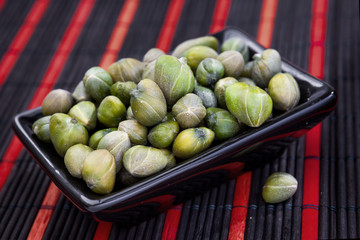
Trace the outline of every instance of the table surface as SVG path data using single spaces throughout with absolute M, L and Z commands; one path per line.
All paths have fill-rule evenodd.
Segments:
M 309 0 L 299 1 L 277 0 L 211 0 L 207 1 L 173 0 L 152 1 L 148 0 L 60 0 L 0 0 L 0 140 L 0 239 L 78 238 L 145 239 L 263 239 L 360 238 L 360 109 L 357 103 L 360 96 L 360 79 L 359 2 L 347 0 Z M 61 88 L 72 91 L 88 68 L 98 65 L 105 67 L 119 58 L 130 57 L 141 59 L 147 50 L 155 46 L 168 52 L 182 41 L 222 30 L 227 26 L 235 26 L 247 32 L 264 46 L 277 49 L 284 58 L 335 87 L 338 96 L 337 108 L 324 121 L 309 132 L 306 136 L 288 143 L 281 155 L 272 161 L 213 189 L 138 225 L 128 228 L 115 224 L 95 221 L 92 217 L 78 210 L 57 188 L 22 146 L 11 129 L 11 121 L 16 114 L 39 106 L 46 95 L 52 88 Z M 276 171 L 288 172 L 296 177 L 299 185 L 296 193 L 290 200 L 277 204 L 266 204 L 261 197 L 261 190 L 267 176 Z

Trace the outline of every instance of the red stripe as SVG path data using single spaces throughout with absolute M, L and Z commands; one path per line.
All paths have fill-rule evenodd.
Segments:
M 0 12 L 2 10 L 6 2 L 6 0 L 0 0 Z
M 168 10 L 163 27 L 158 40 L 156 47 L 161 49 L 166 52 L 168 51 L 171 45 L 176 28 L 180 18 L 181 13 L 183 8 L 184 2 L 183 0 L 172 0 L 169 6 Z M 162 235 L 162 239 L 176 239 L 177 232 L 180 219 L 181 215 L 181 211 L 182 205 L 177 206 L 168 210 L 165 220 Z M 216 4 L 215 10 L 213 15 L 212 24 L 210 29 L 210 33 L 223 29 L 227 20 L 229 9 L 231 4 L 231 0 L 223 0 L 225 1 L 218 0 Z
M 117 20 L 117 23 L 115 27 L 109 42 L 106 48 L 106 52 L 103 56 L 99 66 L 106 69 L 114 62 L 115 62 L 119 51 L 121 49 L 129 28 L 132 22 L 138 7 L 140 0 L 127 0 L 124 4 Z
M 181 14 L 184 4 L 184 0 L 172 0 L 169 5 L 165 19 L 157 41 L 156 47 L 163 50 L 164 52 L 168 52 L 170 48 Z M 181 210 L 182 206 L 181 204 L 167 211 L 163 229 L 162 234 L 162 239 L 176 239 L 177 231 L 180 220 L 181 214 Z
M 248 172 L 241 175 L 237 178 L 236 183 L 234 195 L 233 206 L 229 231 L 228 240 L 237 240 L 244 239 L 245 228 L 247 212 L 250 190 L 252 176 L 252 172 Z
M 250 192 L 252 173 L 244 174 L 238 177 L 236 186 L 235 191 L 233 206 L 234 206 L 232 213 L 230 226 L 229 233 L 229 239 L 244 239 L 246 219 L 247 210 Z M 262 45 L 267 48 L 271 47 L 272 37 L 273 31 L 277 8 L 278 0 L 263 0 L 258 31 L 257 36 L 257 41 Z M 242 207 L 236 208 L 236 206 L 244 206 Z M 239 199 L 241 196 L 241 202 Z
M 306 134 L 305 153 L 304 175 L 303 192 L 303 206 L 310 205 L 319 206 L 319 200 L 320 163 L 321 143 L 321 124 L 319 124 L 312 129 Z M 323 79 L 324 75 L 325 45 L 327 20 L 328 0 L 313 0 L 312 12 L 310 45 L 309 68 L 309 73 L 318 78 Z M 303 208 L 302 215 L 302 239 L 318 239 L 318 221 L 319 213 L 317 209 L 311 208 Z
M 176 29 L 177 26 L 180 19 L 181 14 L 184 4 L 185 0 L 172 0 L 169 5 L 165 19 L 157 41 L 156 47 L 163 50 L 164 52 L 168 52 L 170 48 Z
M 138 0 L 127 0 L 124 4 L 120 13 L 117 20 L 117 23 L 113 31 L 101 61 L 100 62 L 99 66 L 105 69 L 107 69 L 114 61 L 115 63 L 118 53 L 121 49 L 129 28 L 133 20 L 139 5 L 140 1 Z M 112 223 L 104 222 L 99 222 L 93 239 L 108 239 L 112 227 Z
M 112 223 L 108 222 L 99 222 L 95 233 L 93 239 L 96 240 L 108 239 L 108 237 L 110 233 L 112 227 Z
M 94 5 L 94 0 L 82 0 L 79 4 L 63 37 L 54 56 L 53 57 L 47 70 L 43 78 L 39 88 L 32 101 L 29 107 L 30 108 L 40 105 L 43 98 L 51 89 L 57 80 L 62 69 L 81 32 L 82 28 L 86 21 Z M 14 163 L 18 157 L 22 148 L 20 141 L 14 136 L 9 146 L 0 165 L 0 169 L 3 170 L 4 166 L 7 166 L 6 170 L 0 175 L 0 191 L 11 170 Z M 53 210 L 44 208 L 46 209 L 40 209 L 30 232 L 29 238 L 36 239 L 42 236 L 51 217 Z M 52 183 L 51 183 L 43 201 L 43 205 L 50 206 L 55 206 L 60 195 L 59 189 Z
M 77 39 L 81 32 L 81 30 L 87 19 L 92 9 L 94 4 L 94 0 L 82 0 L 79 5 L 68 27 L 65 32 L 63 39 L 62 39 L 56 52 L 51 61 L 46 73 L 45 74 L 36 93 L 35 94 L 28 108 L 30 109 L 41 105 L 42 101 L 52 88 L 56 82 L 63 67 L 64 66 L 69 55 L 76 42 Z M 22 149 L 22 145 L 20 141 L 14 136 L 12 139 L 8 148 L 4 155 L 3 160 L 0 164 L 1 173 L 0 178 L 0 191 L 7 178 L 11 171 L 12 166 L 18 157 Z M 3 169 L 3 165 L 7 165 L 7 169 Z
M 267 48 L 271 46 L 273 31 L 276 15 L 278 3 L 278 0 L 263 0 L 258 31 L 257 36 L 257 41 L 262 45 Z
M 162 240 L 175 240 L 177 235 L 177 232 L 181 216 L 182 209 L 183 205 L 181 204 L 172 208 L 167 211 L 166 216 L 164 223 L 162 234 Z
M 215 7 L 216 11 L 214 12 L 212 22 L 209 33 L 212 34 L 219 31 L 223 30 L 227 21 L 228 16 L 231 4 L 231 0 L 217 0 Z
M 53 182 L 51 182 L 48 189 L 41 206 L 47 206 L 44 208 L 40 207 L 40 209 L 34 221 L 28 237 L 29 240 L 36 239 L 41 239 L 46 229 L 52 215 L 57 202 L 60 196 L 60 192 L 59 190 Z M 50 208 L 48 207 L 51 206 Z
M 22 25 L 14 38 L 7 51 L 4 55 L 0 62 L 0 89 L 3 84 L 11 71 L 28 42 L 49 5 L 49 0 L 37 0 L 32 7 L 25 19 Z M 5 1 L 0 1 L 0 10 L 1 12 L 2 5 Z

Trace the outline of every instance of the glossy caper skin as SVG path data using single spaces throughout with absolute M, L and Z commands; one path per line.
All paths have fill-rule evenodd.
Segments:
M 147 143 L 147 138 L 148 132 L 147 127 L 141 124 L 136 120 L 125 120 L 121 122 L 120 121 L 118 128 L 119 131 L 122 131 L 127 133 L 129 137 L 132 144 L 137 145 L 146 145 Z
M 190 67 L 195 74 L 200 62 L 207 58 L 209 58 L 216 59 L 218 55 L 216 51 L 213 49 L 209 47 L 205 46 L 195 46 L 186 51 L 185 55 L 184 53 L 184 57 L 186 57 L 187 61 L 187 63 Z
M 51 116 L 44 116 L 35 121 L 32 126 L 32 130 L 40 141 L 47 143 L 51 143 L 49 125 Z
M 296 179 L 291 174 L 283 172 L 276 172 L 272 174 L 267 178 L 262 190 L 262 196 L 265 202 L 268 203 L 277 203 L 282 202 L 292 197 L 295 193 L 297 189 L 298 183 Z
M 94 192 L 98 194 L 106 194 L 110 193 L 113 189 L 115 184 L 116 175 L 115 168 L 115 161 L 113 156 L 108 150 L 104 149 L 98 149 L 100 150 L 95 150 L 88 154 L 84 160 L 82 173 L 83 179 L 86 183 L 89 188 Z
M 224 67 L 224 76 L 238 78 L 241 74 L 243 70 L 244 66 L 245 63 L 242 55 L 238 52 L 233 50 L 228 50 L 230 51 L 225 51 L 220 54 L 216 59 L 220 61 Z
M 147 137 L 148 140 L 151 145 L 157 148 L 166 148 L 170 146 L 174 140 L 180 129 L 179 124 L 175 121 L 170 121 L 172 120 L 160 123 L 152 128 L 149 133 Z
M 212 130 L 213 130 L 215 134 L 215 138 L 218 140 L 226 140 L 233 136 L 237 135 L 240 129 L 240 126 L 237 120 L 229 111 L 219 108 L 207 108 L 206 112 L 207 112 L 205 120 L 206 121 L 206 125 Z
M 124 154 L 123 163 L 126 169 L 132 176 L 137 177 L 146 177 L 156 173 L 162 170 L 167 166 L 168 160 L 166 155 L 161 151 L 157 148 L 139 145 L 137 145 L 132 147 Z
M 268 86 L 268 91 L 273 101 L 274 108 L 281 111 L 287 111 L 295 107 L 298 103 L 300 99 L 300 90 L 298 85 L 295 79 L 290 74 L 286 73 L 279 73 L 274 76 L 271 79 Z
M 115 131 L 118 129 L 116 128 L 109 128 L 105 129 L 102 129 L 97 131 L 90 136 L 88 144 L 92 149 L 97 149 L 98 144 L 101 139 L 107 134 L 113 131 Z
M 217 107 L 217 99 L 215 94 L 214 91 L 209 88 L 201 86 L 202 85 L 196 84 L 193 93 L 196 94 L 201 99 L 203 104 L 205 108 L 213 107 Z
M 114 156 L 116 168 L 116 173 L 118 173 L 122 166 L 122 161 L 124 153 L 131 147 L 131 142 L 129 137 L 128 134 L 122 131 L 113 131 L 103 136 L 105 137 L 102 137 L 98 144 L 97 149 L 106 149 Z
M 72 96 L 77 103 L 83 101 L 91 101 L 92 99 L 91 95 L 89 93 L 86 89 L 83 81 L 81 80 L 78 84 L 74 90 L 72 94 Z
M 251 79 L 255 80 L 256 85 L 262 88 L 264 88 L 268 87 L 268 84 L 271 78 L 276 74 L 280 72 L 281 72 L 281 57 L 279 53 L 275 50 L 273 49 L 266 49 L 261 53 L 253 55 L 254 63 L 251 70 Z
M 42 111 L 45 116 L 47 115 L 51 115 L 55 113 L 67 113 L 69 110 L 73 105 L 74 101 L 72 95 L 69 91 L 61 89 L 57 89 L 50 91 L 44 99 L 41 106 Z
M 225 93 L 225 99 L 228 110 L 241 122 L 251 127 L 258 127 L 264 123 L 268 119 L 272 112 L 273 106 L 272 99 L 265 91 L 260 88 L 255 86 L 251 86 L 245 83 L 238 82 L 226 88 Z
M 130 92 L 136 88 L 136 83 L 129 81 L 127 82 L 117 82 L 112 85 L 110 89 L 111 96 L 112 95 L 113 95 L 119 98 L 123 104 L 127 107 L 130 105 L 130 99 L 131 97 Z
M 87 128 L 87 130 L 91 130 L 95 129 L 97 122 L 97 112 L 95 104 L 89 101 L 81 101 L 75 105 L 70 109 L 68 114 L 73 118 L 77 119 L 77 120 Z
M 190 93 L 194 90 L 195 80 L 193 73 L 188 65 L 187 66 L 186 58 L 182 58 L 178 59 L 175 57 L 167 55 L 164 55 L 159 57 L 156 61 L 155 66 L 155 76 L 154 81 L 157 83 L 164 95 L 168 106 L 171 107 L 176 103 L 176 101 L 188 93 Z
M 247 62 L 249 59 L 249 49 L 245 42 L 239 37 L 232 37 L 224 41 L 221 47 L 221 52 L 232 50 L 233 50 L 237 51 L 241 53 L 243 57 L 245 62 Z
M 204 118 L 206 114 L 206 109 L 203 104 L 201 98 L 196 95 L 192 93 L 187 93 L 184 97 L 180 98 L 172 108 L 172 113 L 176 120 L 179 124 L 182 129 L 196 127 Z
M 201 37 L 195 38 L 187 40 L 177 45 L 172 54 L 174 56 L 178 58 L 183 57 L 186 51 L 191 48 L 195 46 L 206 46 L 211 48 L 215 50 L 216 52 L 218 49 L 219 43 L 217 39 L 213 36 L 203 36 Z
M 86 157 L 89 153 L 93 151 L 93 149 L 86 145 L 82 144 L 76 144 L 71 147 L 67 150 L 65 155 L 64 158 L 64 163 L 67 169 L 72 176 L 78 178 L 82 178 L 83 163 L 84 163 Z
M 56 113 L 51 116 L 49 124 L 49 128 L 50 138 L 57 153 L 63 158 L 67 150 L 67 149 L 76 144 L 80 143 L 85 145 L 88 141 L 88 132 L 86 128 L 80 123 L 76 119 L 72 118 L 68 115 L 63 113 Z
M 225 89 L 229 86 L 233 84 L 238 82 L 237 79 L 236 79 L 232 77 L 225 77 L 227 78 L 220 79 L 216 84 L 214 88 L 214 92 L 217 99 L 218 105 L 222 108 L 227 109 L 226 103 L 225 100 Z
M 114 82 L 119 82 L 117 81 L 124 82 L 131 81 L 135 83 L 139 83 L 142 78 L 142 74 L 144 69 L 144 64 L 140 61 L 136 59 L 132 58 L 123 58 L 116 62 L 115 62 L 109 66 L 108 71 L 111 76 L 112 77 Z
M 165 52 L 158 48 L 152 48 L 148 50 L 145 54 L 143 58 L 143 62 L 145 65 L 145 66 L 152 62 L 153 62 L 158 58 L 163 55 L 165 55 Z
M 196 70 L 196 79 L 198 83 L 204 86 L 214 86 L 215 83 L 224 76 L 224 67 L 221 62 L 213 58 L 205 58 L 205 59 L 201 61 Z
M 97 117 L 98 121 L 102 123 L 104 126 L 109 127 L 117 127 L 120 122 L 126 118 L 126 108 L 124 104 L 122 103 L 120 99 L 114 96 L 106 96 L 101 102 L 98 108 L 97 113 Z
M 149 127 L 153 126 L 160 122 L 165 116 L 167 112 L 167 106 L 165 98 L 161 90 L 157 84 L 153 81 L 149 79 L 142 79 L 138 84 L 136 89 L 131 92 L 131 98 L 130 103 L 133 114 L 136 120 L 143 125 Z
M 175 157 L 182 159 L 187 159 L 199 153 L 209 147 L 213 141 L 215 137 L 215 135 L 213 131 L 205 127 L 200 127 L 198 128 L 192 128 L 186 129 L 180 132 L 175 139 L 172 147 L 172 151 Z
M 113 84 L 113 80 L 110 74 L 105 70 L 100 67 L 91 67 L 85 74 L 83 80 L 84 85 L 86 90 L 91 96 L 95 101 L 100 102 L 107 96 L 110 94 L 110 88 Z

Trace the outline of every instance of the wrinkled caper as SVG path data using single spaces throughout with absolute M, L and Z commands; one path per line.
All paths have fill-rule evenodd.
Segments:
M 106 71 L 100 67 L 93 67 L 86 71 L 86 72 L 83 79 L 83 82 L 87 92 L 91 95 L 92 98 L 99 102 L 103 99 L 110 94 L 110 88 L 113 83 L 113 80 L 110 74 Z
M 186 57 L 187 61 L 187 63 L 190 67 L 194 73 L 195 73 L 197 69 L 200 62 L 207 58 L 217 58 L 218 55 L 216 51 L 213 49 L 209 47 L 205 46 L 196 46 L 191 48 L 186 51 L 184 57 Z
M 116 176 L 115 169 L 115 161 L 113 156 L 108 150 L 104 149 L 96 150 L 89 153 L 84 160 L 82 173 L 83 179 L 86 183 L 89 188 L 94 192 L 100 194 L 105 194 L 109 193 L 113 190 L 115 183 Z
M 271 96 L 275 109 L 283 111 L 287 111 L 291 109 L 297 105 L 300 99 L 300 90 L 298 85 L 295 79 L 290 74 L 286 73 L 279 73 L 272 77 L 269 83 L 268 90 L 270 96 Z
M 232 114 L 241 122 L 251 127 L 258 127 L 267 120 L 272 112 L 273 105 L 271 98 L 265 91 L 260 88 L 255 86 L 251 86 L 245 83 L 238 82 L 226 88 L 225 93 L 225 99 L 227 107 Z
M 99 130 L 92 134 L 90 138 L 89 139 L 88 145 L 93 149 L 97 149 L 98 144 L 101 139 L 107 134 L 113 131 L 115 131 L 118 129 L 116 128 L 106 128 L 108 129 L 103 129 Z
M 81 80 L 76 87 L 72 94 L 72 96 L 76 102 L 86 101 L 90 101 L 92 100 L 91 96 L 86 89 L 84 85 L 84 82 Z
M 83 162 L 84 164 L 85 159 L 89 153 L 93 151 L 93 149 L 83 144 L 78 144 L 71 146 L 66 152 L 65 156 L 64 157 L 64 163 L 67 169 L 72 176 L 78 178 L 82 178 Z
M 150 127 L 160 122 L 165 117 L 167 110 L 167 106 L 165 98 L 161 90 L 157 84 L 153 81 L 149 79 L 144 79 L 139 82 L 136 89 L 131 92 L 131 98 L 130 103 L 133 114 L 138 122 L 139 121 L 142 125 Z
M 217 101 L 220 107 L 226 109 L 225 94 L 225 89 L 229 86 L 233 84 L 238 82 L 235 78 L 231 77 L 225 77 L 227 78 L 220 79 L 216 84 L 214 88 L 214 92 L 217 99 Z
M 187 93 L 184 97 L 180 98 L 172 108 L 172 113 L 179 124 L 181 128 L 186 129 L 184 128 L 189 128 L 197 126 L 202 120 L 206 115 L 206 109 L 202 103 L 202 100 L 196 95 L 192 93 Z
M 124 166 L 129 173 L 133 176 L 138 177 L 146 177 L 158 172 L 165 168 L 168 162 L 168 160 L 164 153 L 157 148 L 139 145 L 137 145 L 130 148 L 124 155 L 123 162 Z
M 280 55 L 276 50 L 272 49 L 267 49 L 261 53 L 256 54 L 253 56 L 254 62 L 251 72 L 251 79 L 255 80 L 256 85 L 262 88 L 266 88 L 267 87 L 270 80 L 275 74 L 280 72 L 281 70 L 281 59 Z
M 82 124 L 89 130 L 95 129 L 97 121 L 96 109 L 95 104 L 89 101 L 81 101 L 75 105 L 71 108 L 68 114 L 72 117 L 76 119 Z
M 128 134 L 122 131 L 112 131 L 104 136 L 99 142 L 97 148 L 98 149 L 106 149 L 114 156 L 116 168 L 116 173 L 118 173 L 122 166 L 122 161 L 124 153 L 131 147 L 131 143 Z
M 65 90 L 61 89 L 57 89 L 50 91 L 45 98 L 42 103 L 41 108 L 44 115 L 51 115 L 55 113 L 67 113 L 72 106 L 74 101 L 71 93 Z
M 147 134 L 148 132 L 147 127 L 146 127 L 141 124 L 136 120 L 126 120 L 121 122 L 120 121 L 118 128 L 119 131 L 123 131 L 127 133 L 129 137 L 132 144 L 137 145 L 146 145 L 147 141 Z
M 238 52 L 233 50 L 228 50 L 230 51 L 225 51 L 220 54 L 217 58 L 223 65 L 224 67 L 224 76 L 238 78 L 243 70 L 244 66 L 244 60 L 242 55 Z
M 239 37 L 232 37 L 226 40 L 225 40 L 221 47 L 221 52 L 227 51 L 229 50 L 233 50 L 237 51 L 241 53 L 243 57 L 245 62 L 247 62 L 249 58 L 249 51 L 248 47 L 244 41 Z
M 129 106 L 130 104 L 130 99 L 131 97 L 130 92 L 136 88 L 136 83 L 128 81 L 129 82 L 117 82 L 112 85 L 110 91 L 111 94 L 119 98 L 121 101 L 125 106 Z
M 272 174 L 267 178 L 267 179 L 264 186 L 263 185 L 262 195 L 265 202 L 270 203 L 278 203 L 286 200 L 292 197 L 295 193 L 297 189 L 298 183 L 296 179 L 290 174 L 283 172 L 277 172 Z
M 136 59 L 132 58 L 123 58 L 109 66 L 108 71 L 115 82 L 119 81 L 122 82 L 133 81 L 131 82 L 137 83 L 142 79 L 142 75 L 144 67 L 144 64 L 140 61 Z
M 174 56 L 178 58 L 181 57 L 183 57 L 186 51 L 191 48 L 195 46 L 207 46 L 215 50 L 216 51 L 218 50 L 218 46 L 219 44 L 217 38 L 216 38 L 213 36 L 204 36 L 200 37 L 187 40 L 179 44 L 174 50 L 172 54 Z
M 189 67 L 186 62 L 186 58 L 182 58 L 178 59 L 175 57 L 167 55 L 164 55 L 159 57 L 156 61 L 155 68 L 155 78 L 154 80 L 158 85 L 162 91 L 166 99 L 167 104 L 170 107 L 180 98 L 188 93 L 190 93 L 194 90 L 195 80 L 193 73 Z

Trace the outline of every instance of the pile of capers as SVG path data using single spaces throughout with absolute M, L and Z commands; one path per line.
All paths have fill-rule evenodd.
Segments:
M 44 99 L 41 107 L 44 116 L 33 123 L 33 131 L 40 140 L 52 144 L 59 155 L 64 158 L 64 164 L 72 176 L 83 179 L 92 191 L 99 194 L 106 194 L 112 192 L 117 181 L 126 186 L 160 171 L 174 167 L 177 160 L 187 159 L 201 152 L 211 146 L 215 140 L 224 141 L 240 133 L 246 128 L 257 127 L 264 123 L 271 115 L 274 109 L 285 112 L 297 105 L 300 98 L 300 92 L 296 81 L 289 73 L 281 73 L 281 57 L 275 49 L 268 49 L 251 57 L 248 47 L 240 37 L 232 37 L 223 42 L 220 49 L 218 40 L 211 35 L 188 40 L 177 46 L 171 56 L 156 48 L 150 49 L 144 56 L 142 61 L 132 58 L 124 58 L 115 62 L 106 70 L 97 66 L 89 69 L 72 93 L 62 89 L 52 90 Z

